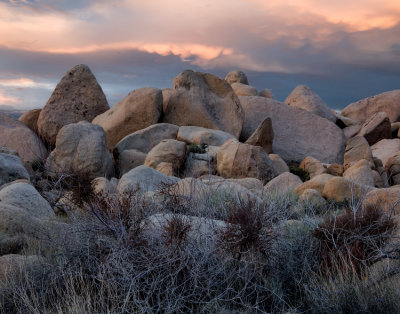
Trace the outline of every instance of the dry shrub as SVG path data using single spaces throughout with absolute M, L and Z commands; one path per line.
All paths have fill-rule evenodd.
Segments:
M 167 220 L 164 226 L 164 231 L 162 235 L 167 246 L 171 246 L 177 248 L 181 248 L 185 244 L 188 239 L 188 234 L 191 228 L 191 224 L 184 217 L 176 215 L 172 215 L 172 217 Z
M 219 232 L 219 236 L 220 242 L 219 246 L 229 252 L 238 259 L 240 260 L 243 254 L 250 251 L 264 254 L 268 254 L 267 251 L 273 239 L 273 233 L 271 227 L 272 215 L 267 215 L 263 208 L 257 206 L 256 201 L 252 200 L 245 200 L 234 204 L 231 212 L 226 220 L 228 224 L 226 228 Z
M 387 215 L 379 208 L 372 206 L 354 211 L 348 210 L 343 214 L 339 216 L 329 218 L 319 225 L 314 231 L 313 236 L 318 240 L 321 257 L 321 266 L 324 271 L 330 271 L 334 267 L 340 270 L 344 270 L 351 266 L 358 274 L 372 263 L 373 259 L 377 256 L 391 236 L 396 228 L 396 225 L 392 217 Z

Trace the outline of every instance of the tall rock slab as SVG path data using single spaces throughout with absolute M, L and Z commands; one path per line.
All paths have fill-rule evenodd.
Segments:
M 241 136 L 242 141 L 247 140 L 253 133 L 261 122 L 267 117 L 271 117 L 273 132 L 274 130 L 273 151 L 286 161 L 292 161 L 301 162 L 306 156 L 311 156 L 324 163 L 342 163 L 345 146 L 345 138 L 342 130 L 333 123 L 326 119 L 318 116 L 310 112 L 270 99 L 256 96 L 250 97 L 239 97 L 240 101 L 245 112 L 245 119 Z

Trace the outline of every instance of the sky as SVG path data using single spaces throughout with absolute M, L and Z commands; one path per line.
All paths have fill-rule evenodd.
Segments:
M 197 0 L 0 0 L 0 105 L 24 109 L 43 107 L 57 83 L 73 65 L 84 63 L 90 67 L 103 89 L 111 106 L 123 98 L 133 89 L 151 86 L 161 88 L 172 87 L 173 78 L 187 68 L 218 75 L 223 78 L 232 70 L 242 70 L 247 74 L 250 84 L 258 89 L 270 88 L 275 99 L 283 101 L 298 84 L 307 84 L 333 109 L 340 110 L 352 102 L 386 91 L 400 88 L 400 0 Z

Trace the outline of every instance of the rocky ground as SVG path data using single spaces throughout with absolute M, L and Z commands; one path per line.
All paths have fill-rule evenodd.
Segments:
M 281 312 L 288 311 L 327 312 L 397 312 L 399 307 L 397 282 L 399 251 L 397 233 L 400 192 L 400 90 L 391 91 L 350 104 L 338 116 L 308 86 L 298 86 L 283 102 L 275 101 L 268 88 L 259 92 L 249 84 L 244 72 L 233 71 L 223 79 L 210 74 L 187 70 L 174 77 L 172 89 L 142 88 L 131 92 L 111 109 L 97 80 L 86 65 L 78 65 L 66 73 L 43 108 L 26 112 L 17 120 L 0 112 L 0 304 L 10 312 L 215 312 Z

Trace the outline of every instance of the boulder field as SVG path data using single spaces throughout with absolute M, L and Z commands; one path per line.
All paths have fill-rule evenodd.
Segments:
M 199 197 L 218 191 L 235 198 L 262 202 L 265 194 L 296 193 L 304 203 L 311 199 L 323 205 L 326 200 L 340 202 L 356 197 L 365 198 L 368 203 L 378 203 L 387 209 L 395 205 L 400 196 L 400 141 L 397 137 L 400 118 L 400 91 L 391 91 L 351 104 L 337 116 L 320 97 L 307 86 L 298 86 L 283 103 L 273 99 L 268 88 L 260 91 L 249 85 L 247 76 L 242 71 L 233 71 L 224 79 L 211 74 L 187 70 L 174 77 L 172 88 L 162 89 L 147 87 L 131 91 L 126 97 L 110 108 L 100 86 L 91 70 L 86 65 L 77 65 L 64 76 L 43 108 L 25 113 L 18 121 L 0 113 L 0 234 L 4 236 L 0 244 L 0 254 L 18 254 L 36 235 L 52 226 L 63 226 L 56 220 L 57 206 L 67 197 L 56 193 L 45 183 L 51 178 L 55 188 L 62 178 L 73 177 L 76 173 L 84 174 L 89 183 L 93 179 L 97 189 L 105 194 L 126 195 L 134 191 L 149 197 L 156 197 L 158 191 L 168 185 L 183 197 Z

